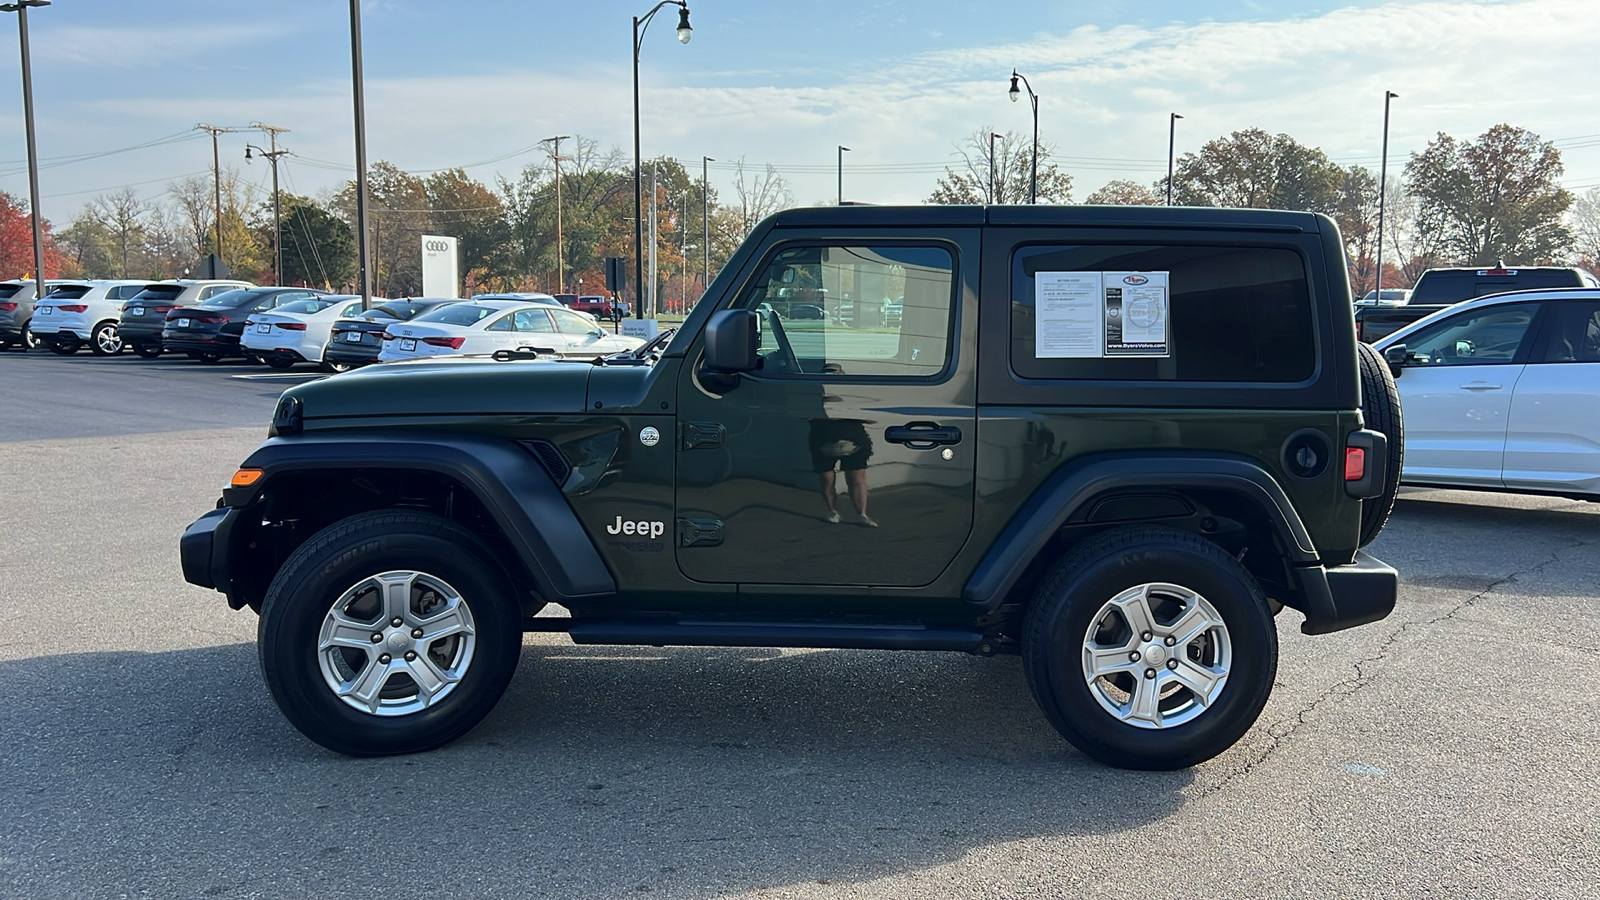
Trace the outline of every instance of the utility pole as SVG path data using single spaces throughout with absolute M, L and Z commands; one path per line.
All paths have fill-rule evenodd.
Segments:
M 702 161 L 703 169 L 702 189 L 703 209 L 703 290 L 709 288 L 709 194 L 708 163 L 714 159 L 703 155 Z
M 215 252 L 219 263 L 225 264 L 222 228 L 222 212 L 220 192 L 220 161 L 218 145 L 218 136 L 223 133 L 234 133 L 237 129 L 201 124 L 197 124 L 194 129 L 210 132 L 213 144 L 215 209 Z
M 1002 135 L 991 132 L 989 136 L 989 181 L 988 202 L 992 204 L 997 202 L 997 198 L 995 180 L 996 176 L 994 143 L 996 139 L 1003 139 Z
M 1374 303 L 1381 306 L 1382 272 L 1382 259 L 1384 228 L 1384 203 L 1386 188 L 1387 147 L 1389 130 L 1390 100 L 1398 98 L 1398 94 L 1386 90 L 1382 147 L 1382 157 L 1380 167 L 1378 221 L 1378 238 L 1377 243 Z
M 657 299 L 657 258 L 656 254 L 657 242 L 657 200 L 659 192 L 659 168 L 653 163 L 651 184 L 652 190 L 650 205 L 649 256 L 649 314 L 646 318 L 653 318 L 659 315 Z
M 838 175 L 838 180 L 837 205 L 843 206 L 842 189 L 842 178 L 843 152 L 850 152 L 851 148 L 840 145 L 838 147 L 838 163 L 837 167 Z
M 43 300 L 48 294 L 45 277 L 41 209 L 32 96 L 31 62 L 27 16 L 27 7 L 48 5 L 49 0 L 18 0 L 0 5 L 0 11 L 13 12 L 18 14 L 24 108 L 34 261 L 35 303 Z M 27 342 L 23 341 L 23 350 L 28 349 Z
M 563 224 L 562 215 L 562 183 L 560 165 L 560 142 L 571 137 L 560 135 L 544 139 L 539 143 L 553 143 L 552 157 L 555 167 L 557 235 L 557 260 L 558 264 L 557 293 L 565 292 Z
M 274 222 L 274 277 L 279 284 L 283 284 L 283 261 L 281 239 L 281 196 L 279 188 L 278 163 L 280 157 L 287 154 L 289 150 L 279 150 L 276 142 L 278 134 L 290 131 L 290 129 L 256 122 L 252 124 L 252 128 L 262 131 L 269 136 L 270 149 L 260 154 L 268 159 L 272 167 Z M 247 144 L 246 151 L 247 163 L 251 158 L 251 146 Z
M 1173 192 L 1174 161 L 1175 145 L 1175 124 L 1177 119 L 1183 118 L 1183 116 L 1174 112 L 1169 115 L 1169 160 L 1166 187 L 1166 206 L 1172 206 Z
M 361 47 L 360 0 L 350 0 L 353 82 L 353 107 L 356 165 L 356 225 L 359 258 L 358 278 L 363 310 L 370 309 L 372 294 L 372 273 L 369 268 L 367 221 L 368 194 L 364 107 L 364 85 Z

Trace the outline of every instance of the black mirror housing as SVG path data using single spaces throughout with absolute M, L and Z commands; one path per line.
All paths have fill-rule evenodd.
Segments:
M 706 368 L 713 372 L 729 374 L 753 371 L 758 367 L 759 335 L 758 331 L 759 315 L 754 310 L 720 310 L 710 317 L 705 330 L 704 360 Z
M 1407 359 L 1407 346 L 1402 343 L 1393 345 L 1385 349 L 1383 355 L 1392 375 L 1396 378 L 1400 377 L 1403 368 Z

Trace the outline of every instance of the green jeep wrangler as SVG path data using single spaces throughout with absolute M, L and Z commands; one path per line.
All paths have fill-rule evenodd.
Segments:
M 766 219 L 740 248 L 679 330 L 635 352 L 590 360 L 536 360 L 537 353 L 369 368 L 293 388 L 280 399 L 268 438 L 180 542 L 184 578 L 259 612 L 259 655 L 265 679 L 284 715 L 310 739 L 347 755 L 427 751 L 461 736 L 486 716 L 510 682 L 526 631 L 564 631 L 577 644 L 756 646 L 1018 653 L 1043 714 L 1079 750 L 1109 765 L 1154 770 L 1190 766 L 1227 749 L 1254 724 L 1274 683 L 1279 645 L 1273 616 L 1290 606 L 1313 635 L 1383 619 L 1396 603 L 1396 571 L 1360 551 L 1387 519 L 1400 471 L 1401 425 L 1393 380 L 1381 357 L 1356 342 L 1339 233 L 1323 215 L 1252 210 L 1083 207 L 853 207 L 791 210 Z

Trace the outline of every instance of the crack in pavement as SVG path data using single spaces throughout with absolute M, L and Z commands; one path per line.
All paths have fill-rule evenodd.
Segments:
M 1501 586 L 1515 581 L 1520 577 L 1537 573 L 1561 560 L 1562 553 L 1591 545 L 1594 541 L 1576 540 L 1552 551 L 1545 559 L 1532 566 L 1518 570 L 1498 579 L 1451 607 L 1447 612 L 1429 619 L 1402 623 L 1389 634 L 1380 645 L 1376 654 L 1353 661 L 1354 676 L 1334 683 L 1303 706 L 1294 715 L 1265 727 L 1271 741 L 1260 753 L 1231 773 L 1197 795 L 1195 799 L 1204 799 L 1217 793 L 1237 779 L 1248 774 L 1273 756 L 1307 721 L 1308 716 L 1326 701 L 1335 698 L 1348 698 L 1369 685 L 1377 673 L 1377 668 L 1369 672 L 1367 668 L 1382 663 L 1405 633 L 1411 629 L 1429 626 L 1451 619 L 1489 595 Z

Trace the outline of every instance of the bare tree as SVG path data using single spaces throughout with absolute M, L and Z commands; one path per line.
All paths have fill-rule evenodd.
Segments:
M 128 278 L 129 268 L 130 243 L 136 251 L 140 249 L 145 236 L 145 220 L 150 211 L 150 204 L 140 198 L 130 186 L 111 193 L 98 196 L 91 202 L 89 212 L 111 235 L 120 249 L 121 267 L 121 278 Z
M 176 205 L 176 212 L 182 224 L 182 234 L 190 243 L 190 247 L 195 257 L 202 257 L 211 250 L 211 233 L 214 222 L 214 199 L 211 179 L 196 175 L 169 183 L 168 192 Z
M 771 164 L 766 165 L 763 173 L 756 175 L 746 175 L 745 159 L 742 155 L 735 166 L 735 192 L 737 196 L 743 232 L 747 236 L 755 225 L 768 215 L 794 205 L 794 197 L 785 180 L 779 175 Z
M 1576 197 L 1568 214 L 1568 219 L 1573 237 L 1576 261 L 1587 267 L 1600 267 L 1600 187 L 1595 187 Z
M 955 145 L 955 155 L 960 158 L 939 180 L 928 202 L 939 204 L 1023 204 L 1029 202 L 1033 167 L 1032 136 L 1010 131 L 994 139 L 994 196 L 990 198 L 990 128 L 982 128 Z M 1072 179 L 1052 162 L 1054 147 L 1042 142 L 1039 147 L 1037 198 L 1042 203 L 1071 203 Z

